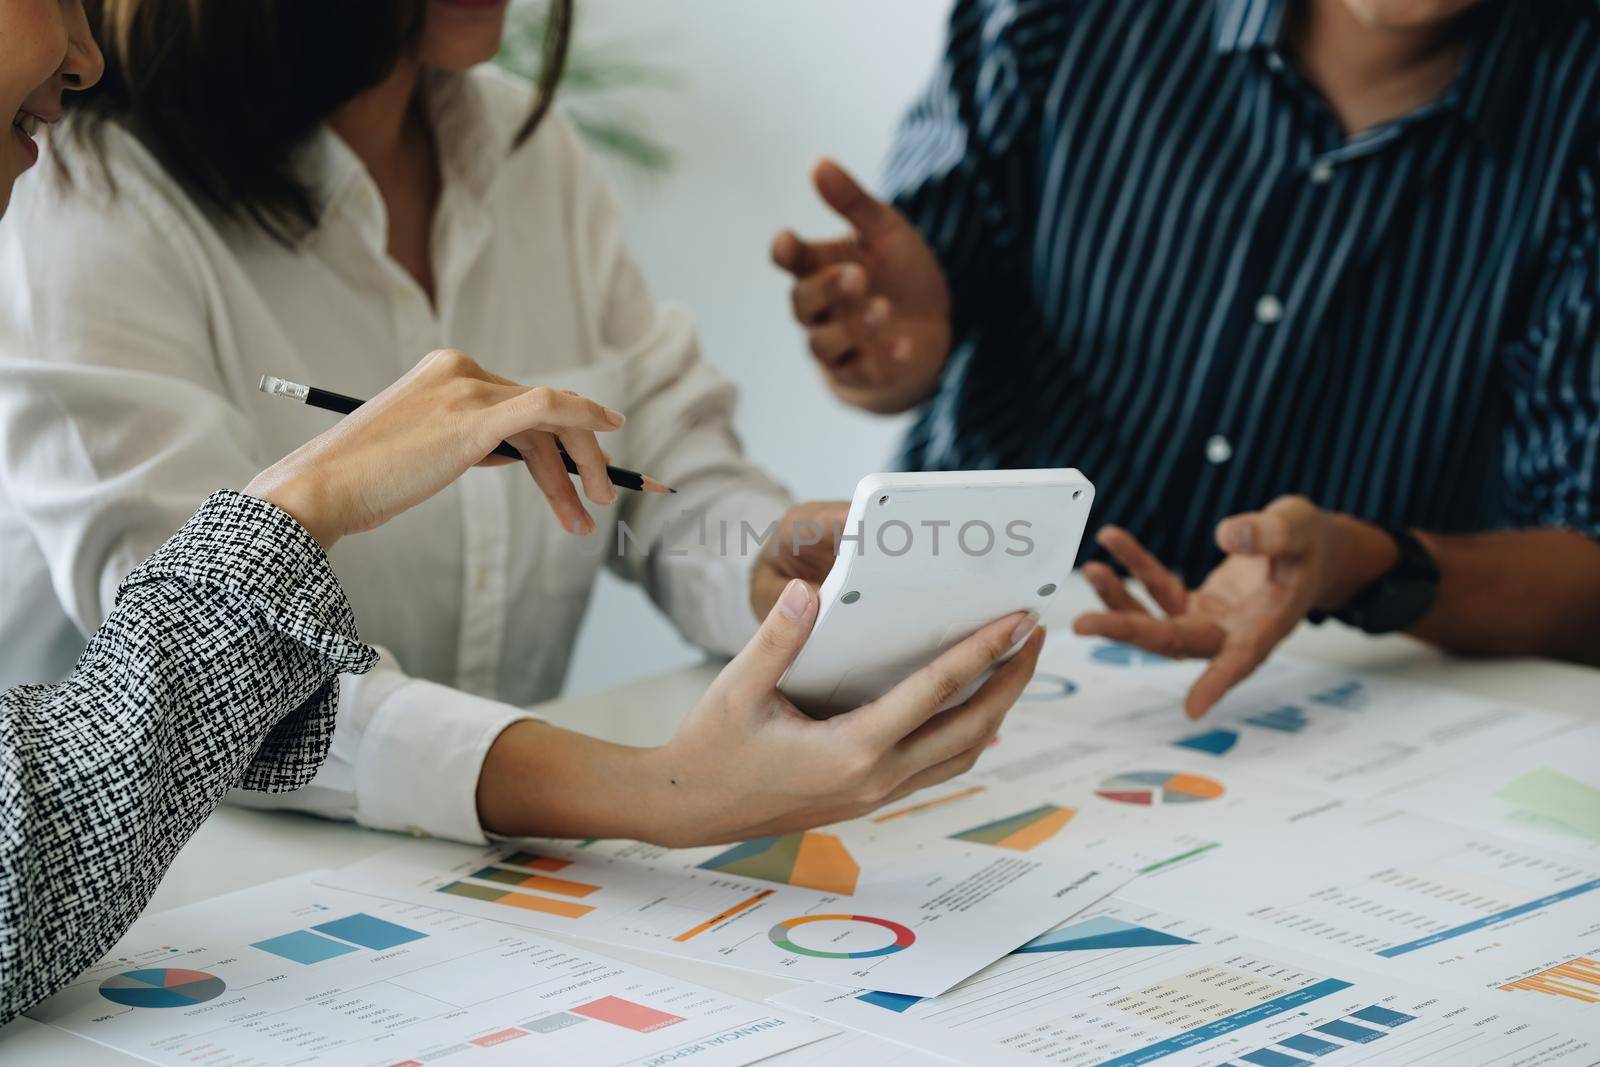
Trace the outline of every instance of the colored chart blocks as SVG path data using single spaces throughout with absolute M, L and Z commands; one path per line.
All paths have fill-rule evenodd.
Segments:
M 816 832 L 804 832 L 756 839 L 742 843 L 700 864 L 700 868 L 843 895 L 853 895 L 861 872 L 859 866 L 842 842 L 833 835 Z
M 1017 851 L 1029 851 L 1053 837 L 1070 822 L 1076 813 L 1074 809 L 1047 804 L 1022 813 L 997 820 L 952 835 L 954 839 L 985 844 Z

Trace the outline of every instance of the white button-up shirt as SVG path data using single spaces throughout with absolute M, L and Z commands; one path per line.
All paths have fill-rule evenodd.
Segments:
M 378 671 L 345 681 L 333 756 L 312 785 L 277 802 L 377 827 L 480 840 L 474 794 L 485 751 L 526 704 L 557 695 L 599 565 L 643 584 L 689 639 L 731 653 L 755 630 L 747 588 L 756 545 L 740 529 L 766 530 L 788 504 L 786 495 L 745 461 L 730 426 L 734 388 L 700 358 L 690 317 L 654 302 L 624 246 L 615 206 L 572 132 L 556 118 L 514 154 L 507 149 L 532 95 L 525 84 L 491 71 L 430 78 L 425 91 L 444 163 L 444 188 L 433 233 L 436 303 L 386 253 L 386 215 L 376 187 L 356 156 L 331 131 L 320 131 L 297 164 L 325 208 L 320 225 L 293 249 L 201 210 L 131 136 L 105 131 L 115 195 L 108 197 L 80 153 L 63 146 L 76 188 L 57 183 L 49 161 L 20 185 L 0 231 L 0 687 L 62 677 L 110 608 L 117 583 L 217 488 L 244 486 L 257 472 L 333 423 L 335 416 L 261 395 L 256 382 L 266 372 L 360 397 L 378 393 L 433 348 L 456 347 L 513 380 L 569 388 L 627 413 L 627 427 L 602 439 L 616 463 L 651 474 L 680 490 L 670 497 L 629 493 L 594 513 L 600 532 L 584 540 L 564 533 L 520 465 L 472 471 L 447 491 L 375 532 L 339 543 L 331 560 L 356 610 L 362 636 L 385 652 Z

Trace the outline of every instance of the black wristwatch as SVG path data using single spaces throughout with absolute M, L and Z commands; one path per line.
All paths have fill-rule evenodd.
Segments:
M 1399 554 L 1397 563 L 1388 571 L 1359 592 L 1344 608 L 1331 614 L 1334 618 L 1370 634 L 1379 635 L 1402 631 L 1415 624 L 1431 609 L 1437 597 L 1440 579 L 1438 567 L 1427 547 L 1406 529 L 1385 527 L 1385 531 L 1395 542 Z M 1313 622 L 1322 622 L 1329 613 L 1313 612 L 1310 617 Z

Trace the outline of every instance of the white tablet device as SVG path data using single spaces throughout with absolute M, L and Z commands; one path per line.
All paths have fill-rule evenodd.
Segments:
M 1047 616 L 1051 600 L 1072 571 L 1092 503 L 1094 486 L 1075 469 L 877 474 L 862 479 L 856 489 L 836 560 L 820 592 L 820 612 L 809 640 L 780 682 L 780 690 L 808 715 L 824 719 L 873 700 L 985 624 L 1010 613 L 1031 610 Z

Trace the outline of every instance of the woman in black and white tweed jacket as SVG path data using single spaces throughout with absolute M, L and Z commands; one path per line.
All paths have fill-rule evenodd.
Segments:
M 491 454 L 502 439 L 521 450 L 532 478 L 558 515 L 583 507 L 559 460 L 557 438 L 579 466 L 593 504 L 612 500 L 596 433 L 620 428 L 624 416 L 569 392 L 521 386 L 489 374 L 459 352 L 436 352 L 353 415 L 257 476 L 244 491 L 213 495 L 178 533 L 123 582 L 114 609 L 65 682 L 0 693 L 0 1024 L 59 988 L 111 947 L 143 908 L 176 853 L 231 787 L 287 791 L 308 783 L 327 753 L 334 725 L 338 675 L 369 670 L 377 656 L 356 637 L 355 620 L 324 553 L 339 537 L 372 529 L 436 493 Z M 631 836 L 667 845 L 711 844 L 797 830 L 858 815 L 971 768 L 1032 674 L 1043 635 L 1022 615 L 996 621 L 873 703 L 829 722 L 812 721 L 776 692 L 777 682 L 804 643 L 818 612 L 816 590 L 792 580 L 749 644 L 717 678 L 668 744 L 647 750 L 612 745 L 543 724 L 528 732 L 530 832 L 546 836 Z M 103 67 L 79 0 L 0 0 L 0 112 L 13 128 L 0 139 L 0 215 L 16 178 L 38 159 L 31 133 L 60 114 L 62 91 L 94 84 Z M 961 707 L 939 715 L 945 703 L 1025 638 L 1022 649 Z

